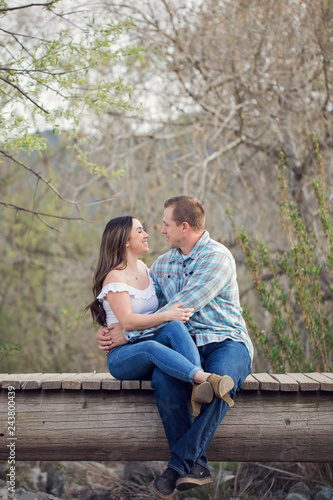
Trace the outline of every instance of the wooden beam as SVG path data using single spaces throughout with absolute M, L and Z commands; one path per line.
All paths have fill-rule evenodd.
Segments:
M 162 424 L 156 408 L 149 381 L 117 381 L 107 374 L 40 374 L 17 375 L 0 375 L 0 460 L 8 460 L 8 443 L 15 441 L 16 460 L 94 460 L 98 461 L 169 460 L 169 451 Z M 333 379 L 325 374 L 313 374 L 305 379 L 298 374 L 280 375 L 252 374 L 237 394 L 234 407 L 229 409 L 208 450 L 209 461 L 333 462 Z M 15 384 L 15 436 L 10 436 L 8 422 L 8 386 Z M 62 388 L 54 388 L 53 381 L 58 383 L 60 379 Z M 295 390 L 295 382 L 300 389 Z

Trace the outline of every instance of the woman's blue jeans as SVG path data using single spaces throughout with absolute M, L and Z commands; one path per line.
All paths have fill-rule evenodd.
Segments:
M 195 344 L 187 329 L 183 323 L 178 321 L 173 321 L 164 326 L 161 330 L 148 340 L 141 340 L 121 346 L 115 348 L 110 351 L 107 356 L 108 367 L 111 375 L 118 379 L 128 379 L 132 380 L 141 379 L 151 380 L 155 366 L 173 378 L 188 382 L 193 383 L 193 376 L 198 370 L 202 370 L 199 353 Z
M 183 475 L 189 474 L 193 466 L 197 463 L 207 468 L 207 460 L 206 451 L 218 427 L 225 416 L 229 405 L 215 396 L 212 403 L 203 405 L 199 416 L 192 422 L 187 402 L 187 396 L 188 384 L 171 377 L 156 367 L 152 378 L 152 385 L 156 402 L 164 427 L 171 453 L 171 459 L 167 465 Z M 227 339 L 222 342 L 208 344 L 199 348 L 201 361 L 204 371 L 221 375 L 229 375 L 234 381 L 234 389 L 229 393 L 233 399 L 236 394 L 236 390 L 241 387 L 245 379 L 251 371 L 251 360 L 247 349 L 243 343 Z

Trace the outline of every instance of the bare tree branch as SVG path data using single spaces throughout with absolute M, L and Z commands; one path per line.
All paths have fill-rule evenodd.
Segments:
M 85 219 L 81 217 L 70 217 L 40 212 L 16 205 L 6 202 L 0 200 L 0 205 L 2 205 L 8 208 L 18 211 L 26 212 L 38 217 L 47 217 L 64 220 L 76 220 L 81 221 Z
M 51 2 L 43 3 L 34 3 L 28 4 L 21 6 L 14 7 L 0 8 L 0 13 L 24 9 L 36 6 L 40 6 L 45 7 L 51 6 L 54 2 L 55 1 L 49 1 Z
M 53 184 L 40 174 L 34 171 L 32 168 L 18 160 L 14 157 L 3 150 L 0 150 L 0 153 L 4 156 L 25 169 L 35 176 L 41 181 L 49 187 L 61 200 L 74 205 L 77 205 L 77 202 L 66 198 L 62 196 L 59 192 L 53 185 L 51 185 Z
M 39 109 L 47 114 L 49 114 L 49 111 L 48 111 L 41 106 L 35 101 L 28 96 L 20 87 L 9 81 L 5 79 L 0 76 L 0 80 L 7 84 L 8 85 L 13 87 L 14 88 L 28 100 L 35 106 Z

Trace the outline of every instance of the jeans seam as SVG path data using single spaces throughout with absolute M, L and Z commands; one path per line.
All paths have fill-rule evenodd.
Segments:
M 192 379 L 189 381 L 194 385 L 195 383 L 193 379 L 196 372 L 197 373 L 201 368 L 194 367 L 190 372 L 188 376 Z

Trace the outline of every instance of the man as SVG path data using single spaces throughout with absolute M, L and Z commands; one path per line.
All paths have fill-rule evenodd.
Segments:
M 162 230 L 170 247 L 169 251 L 158 258 L 151 268 L 151 275 L 154 281 L 161 310 L 168 307 L 172 304 L 183 303 L 195 310 L 187 325 L 189 330 L 195 341 L 199 351 L 203 369 L 208 372 L 220 375 L 228 375 L 233 379 L 234 387 L 229 393 L 232 399 L 250 372 L 253 349 L 241 311 L 234 259 L 228 249 L 221 244 L 211 239 L 205 228 L 205 211 L 200 201 L 190 196 L 181 195 L 167 200 L 164 205 L 165 209 Z M 187 402 L 187 389 L 186 384 L 167 375 L 155 367 L 152 378 L 152 384 L 157 407 L 161 417 L 170 448 L 171 456 L 167 469 L 151 485 L 152 490 L 157 498 L 168 499 L 176 488 L 181 491 L 212 482 L 207 460 L 206 451 L 217 429 L 227 412 L 228 404 L 216 396 L 210 404 L 203 404 L 200 415 L 192 421 Z M 126 342 L 123 333 L 117 327 L 108 334 L 106 329 L 100 329 L 97 335 L 97 339 L 100 349 L 106 351 L 115 346 Z

